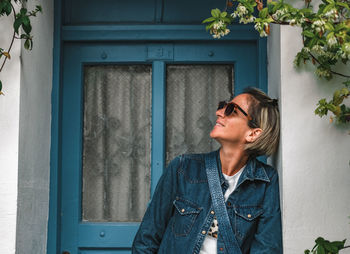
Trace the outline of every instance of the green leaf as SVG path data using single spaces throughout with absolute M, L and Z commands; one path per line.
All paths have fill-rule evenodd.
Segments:
M 30 33 L 32 29 L 32 27 L 28 16 L 24 16 L 22 20 L 22 24 L 23 30 L 26 32 L 24 33 L 30 34 Z
M 21 27 L 22 22 L 22 18 L 20 17 L 18 18 L 16 18 L 16 19 L 13 26 L 14 26 L 14 31 L 15 29 L 16 34 L 19 34 L 19 30 L 18 32 L 20 25 Z
M 334 0 L 326 0 L 326 2 L 330 4 L 334 4 Z
M 25 16 L 27 12 L 27 9 L 25 8 L 21 8 L 20 10 L 20 14 L 23 16 Z
M 322 11 L 323 14 L 327 13 L 329 11 L 334 8 L 334 4 L 330 4 L 332 5 L 327 5 Z
M 325 251 L 324 247 L 321 245 L 319 245 L 317 249 L 317 254 L 326 254 Z
M 224 11 L 223 13 L 222 11 L 220 16 L 223 18 L 227 16 L 227 12 Z
M 334 31 L 334 29 L 333 25 L 329 22 L 328 21 L 325 25 L 326 30 L 333 31 Z
M 26 39 L 24 44 L 24 48 L 28 50 L 29 50 L 31 45 L 30 40 L 31 39 Z
M 207 23 L 217 20 L 213 17 L 210 17 L 202 21 L 202 23 Z
M 305 30 L 301 33 L 304 35 L 309 38 L 314 38 L 315 36 L 311 31 Z
M 3 7 L 6 14 L 8 17 L 10 15 L 12 11 L 12 7 L 10 2 L 9 1 L 5 1 L 5 3 L 4 7 Z
M 266 18 L 268 15 L 268 8 L 266 7 L 262 9 L 259 13 L 259 17 L 264 18 Z
M 347 3 L 341 2 L 336 2 L 336 5 L 341 6 L 349 10 L 350 10 L 349 5 Z
M 0 93 L 2 90 L 2 81 L 0 79 Z
M 325 241 L 324 238 L 320 237 L 318 237 L 315 241 L 318 245 L 322 245 L 324 242 Z
M 244 5 L 248 10 L 251 14 L 252 13 L 254 12 L 254 9 L 252 5 L 248 4 L 244 4 Z
M 211 11 L 211 15 L 216 18 L 219 18 L 220 17 L 220 13 L 221 13 L 219 9 L 217 7 L 216 9 L 212 9 Z
M 36 11 L 38 11 L 42 13 L 42 7 L 40 5 L 36 5 Z

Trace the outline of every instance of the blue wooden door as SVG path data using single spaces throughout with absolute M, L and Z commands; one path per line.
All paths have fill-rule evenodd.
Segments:
M 125 69 L 134 72 L 139 67 L 144 70 L 145 79 L 149 79 L 151 88 L 150 104 L 144 105 L 138 105 L 136 101 L 132 106 L 139 110 L 143 107 L 150 107 L 149 124 L 151 129 L 149 138 L 150 146 L 150 174 L 148 189 L 149 195 L 144 197 L 150 197 L 155 189 L 156 184 L 165 167 L 166 139 L 166 92 L 168 67 L 176 65 L 188 66 L 195 65 L 223 65 L 232 66 L 234 81 L 234 93 L 240 93 L 247 86 L 255 86 L 265 89 L 264 73 L 260 73 L 256 42 L 243 42 L 222 41 L 220 42 L 188 42 L 138 43 L 68 43 L 64 45 L 63 65 L 61 115 L 61 130 L 62 136 L 61 151 L 60 240 L 60 253 L 103 254 L 117 254 L 131 253 L 130 249 L 135 234 L 138 228 L 140 218 L 121 219 L 118 214 L 101 218 L 88 216 L 84 206 L 89 206 L 92 210 L 100 204 L 98 199 L 85 200 L 85 193 L 89 192 L 91 186 L 86 186 L 83 169 L 88 159 L 94 162 L 94 155 L 84 153 L 86 140 L 84 133 L 90 123 L 86 119 L 86 79 L 86 72 L 94 68 L 103 68 Z M 111 201 L 106 199 L 103 207 L 108 206 Z M 94 178 L 90 182 L 98 181 L 98 175 Z M 147 204 L 148 200 L 143 200 L 143 204 Z M 132 206 L 128 213 L 133 213 Z M 128 192 L 127 188 L 121 191 Z M 106 198 L 102 194 L 101 199 Z M 93 190 L 91 195 L 95 195 Z

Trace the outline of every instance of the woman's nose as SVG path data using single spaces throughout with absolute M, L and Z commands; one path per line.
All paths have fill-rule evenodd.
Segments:
M 224 117 L 225 116 L 224 111 L 225 113 L 225 107 L 221 109 L 218 109 L 216 112 L 216 116 L 219 117 Z

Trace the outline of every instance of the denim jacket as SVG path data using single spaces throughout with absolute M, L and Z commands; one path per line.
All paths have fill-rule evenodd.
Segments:
M 204 154 L 190 154 L 176 157 L 169 165 L 163 174 L 158 184 L 153 197 L 147 209 L 142 222 L 133 242 L 132 253 L 157 253 L 176 254 L 189 253 L 198 254 L 215 215 L 212 205 L 205 167 Z M 279 193 L 278 174 L 273 168 L 251 157 L 248 162 L 239 179 L 236 188 L 231 194 L 226 202 L 226 206 L 232 227 L 243 254 L 249 253 L 256 254 L 278 254 L 282 253 L 281 215 L 279 201 Z M 220 224 L 217 242 L 217 254 L 229 253 L 226 249 L 220 233 Z M 217 157 L 220 180 L 223 194 L 228 186 L 222 174 L 219 156 L 219 152 L 215 151 Z

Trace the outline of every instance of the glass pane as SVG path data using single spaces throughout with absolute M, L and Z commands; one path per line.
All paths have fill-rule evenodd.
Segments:
M 169 65 L 167 68 L 167 112 L 166 161 L 167 164 L 176 156 L 183 153 L 193 153 L 208 152 L 219 148 L 219 144 L 214 140 L 210 138 L 209 134 L 214 125 L 216 118 L 215 112 L 219 101 L 229 99 L 233 94 L 233 84 L 234 80 L 233 71 L 233 65 Z
M 141 221 L 150 197 L 151 112 L 151 66 L 145 65 L 104 65 L 84 66 L 84 121 L 83 144 L 83 176 L 82 199 L 82 221 L 104 222 L 134 222 Z

